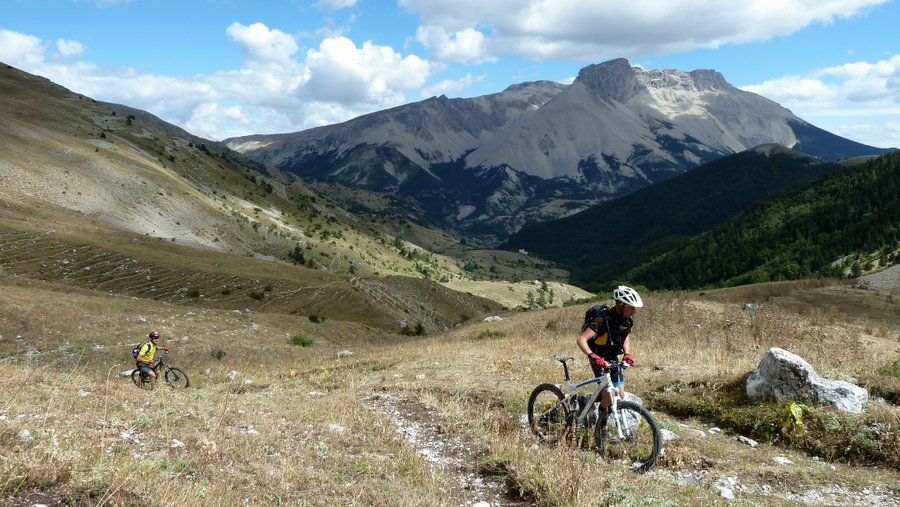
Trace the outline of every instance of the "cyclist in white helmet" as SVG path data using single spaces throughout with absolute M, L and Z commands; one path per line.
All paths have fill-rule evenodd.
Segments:
M 595 376 L 601 375 L 609 366 L 606 361 L 618 359 L 619 355 L 623 355 L 622 360 L 629 365 L 633 365 L 634 361 L 630 353 L 630 332 L 633 325 L 633 316 L 637 308 L 641 308 L 643 303 L 638 293 L 630 287 L 620 285 L 613 292 L 615 303 L 614 307 L 600 306 L 596 314 L 585 326 L 577 341 L 577 346 L 588 358 Z M 610 372 L 613 383 L 617 388 L 621 398 L 625 395 L 624 379 L 622 368 L 613 368 Z M 604 392 L 600 405 L 605 408 L 611 405 L 608 393 Z

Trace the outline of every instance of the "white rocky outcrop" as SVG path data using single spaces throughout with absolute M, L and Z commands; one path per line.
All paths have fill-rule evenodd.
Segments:
M 752 373 L 746 384 L 746 392 L 751 399 L 788 400 L 819 404 L 829 404 L 840 410 L 855 413 L 860 413 L 868 399 L 868 391 L 848 382 L 825 378 L 815 373 L 814 369 L 802 358 L 781 348 L 771 348 L 766 352 L 757 370 Z

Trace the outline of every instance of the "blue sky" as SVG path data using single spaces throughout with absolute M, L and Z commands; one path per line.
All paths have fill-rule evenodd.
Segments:
M 716 69 L 733 85 L 766 96 L 813 124 L 848 138 L 879 147 L 900 147 L 900 0 L 743 0 L 381 0 L 0 0 L 0 62 L 37 74 L 90 97 L 144 109 L 195 134 L 217 140 L 245 134 L 288 132 L 344 121 L 363 114 L 434 96 L 469 97 L 498 92 L 512 84 L 536 80 L 570 82 L 583 66 L 623 56 L 642 68 Z

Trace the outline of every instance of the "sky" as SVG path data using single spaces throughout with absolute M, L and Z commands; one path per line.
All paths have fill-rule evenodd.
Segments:
M 811 124 L 850 139 L 877 147 L 900 147 L 900 0 L 189 0 L 0 0 L 0 61 L 92 98 L 143 109 L 196 135 L 215 140 L 244 135 L 292 132 L 348 120 L 361 115 L 440 95 L 465 98 L 500 92 L 512 84 L 541 80 L 571 83 L 582 67 L 621 57 L 644 69 L 715 69 L 732 85 L 774 100 Z

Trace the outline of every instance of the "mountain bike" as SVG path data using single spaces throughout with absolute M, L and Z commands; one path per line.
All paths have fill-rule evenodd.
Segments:
M 162 380 L 171 387 L 180 387 L 187 388 L 189 385 L 189 379 L 186 373 L 176 367 L 172 367 L 164 360 L 169 351 L 164 351 L 158 358 L 156 364 L 152 367 L 156 374 L 157 381 Z M 152 389 L 153 385 L 147 375 L 142 373 L 141 370 L 136 368 L 131 375 L 132 382 L 139 388 L 144 389 Z
M 649 412 L 637 403 L 620 399 L 616 388 L 612 383 L 609 368 L 600 376 L 578 383 L 573 382 L 570 376 L 568 361 L 575 359 L 569 356 L 554 355 L 553 359 L 559 361 L 563 366 L 565 381 L 562 385 L 542 383 L 533 390 L 528 401 L 528 422 L 531 430 L 542 442 L 551 444 L 566 443 L 572 444 L 584 439 L 584 433 L 593 428 L 594 445 L 597 452 L 609 461 L 624 464 L 636 472 L 646 472 L 655 464 L 660 452 L 661 438 L 657 423 Z M 607 410 L 598 405 L 603 391 L 609 392 L 612 404 Z M 588 396 L 579 396 L 576 390 L 596 383 L 594 391 Z M 628 364 L 622 361 L 607 361 L 610 367 L 627 368 Z

